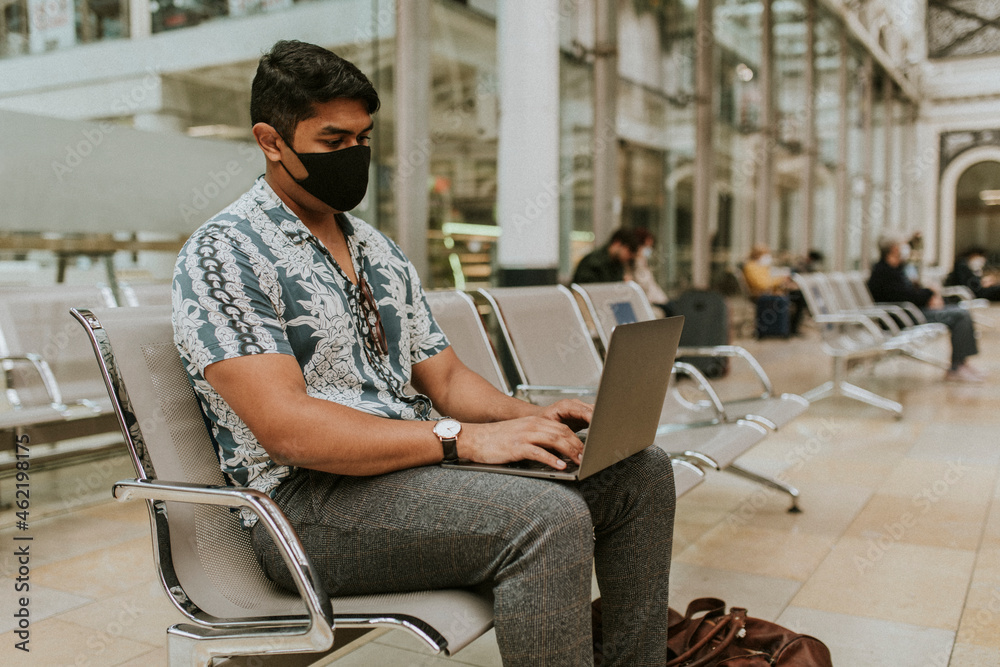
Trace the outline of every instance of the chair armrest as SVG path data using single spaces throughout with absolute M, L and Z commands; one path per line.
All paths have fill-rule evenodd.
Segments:
M 323 651 L 332 647 L 334 621 L 332 604 L 299 539 L 279 507 L 268 495 L 253 489 L 222 486 L 209 486 L 180 482 L 168 482 L 156 480 L 121 480 L 113 485 L 113 496 L 122 502 L 135 498 L 251 509 L 263 523 L 283 557 L 308 612 L 309 624 L 303 636 L 316 651 Z
M 708 379 L 694 366 L 685 362 L 675 362 L 671 370 L 671 374 L 675 376 L 679 373 L 686 375 L 695 381 L 699 388 L 706 396 L 717 417 L 721 421 L 726 421 L 726 415 L 724 406 L 720 398 Z
M 905 311 L 909 316 L 912 321 L 912 324 L 921 324 L 926 323 L 926 318 L 921 310 L 916 305 L 911 302 L 879 302 L 875 304 L 878 307 L 895 306 Z
M 20 355 L 12 355 L 0 356 L 0 360 L 6 370 L 12 364 L 30 364 L 39 375 L 53 408 L 59 410 L 67 408 L 63 402 L 60 389 L 48 363 L 39 354 L 28 353 Z M 22 406 L 15 389 L 7 388 L 6 393 L 8 400 L 12 406 L 17 407 Z
M 870 317 L 859 312 L 844 312 L 846 313 L 828 314 L 820 314 L 813 317 L 814 321 L 818 324 L 855 324 L 861 326 L 878 339 L 884 339 L 885 333 L 874 322 Z
M 722 469 L 719 463 L 709 456 L 693 450 L 688 450 L 681 452 L 669 452 L 669 457 L 690 463 L 694 465 L 700 469 L 704 466 L 717 471 Z
M 722 357 L 742 359 L 748 364 L 761 382 L 764 388 L 763 398 L 769 397 L 773 391 L 773 387 L 769 378 L 763 368 L 752 354 L 743 347 L 731 345 L 716 345 L 718 346 L 678 347 L 677 356 L 692 357 Z
M 961 300 L 973 300 L 976 298 L 974 292 L 966 286 L 962 285 L 951 286 L 943 287 L 940 292 L 943 297 L 953 296 L 957 297 Z

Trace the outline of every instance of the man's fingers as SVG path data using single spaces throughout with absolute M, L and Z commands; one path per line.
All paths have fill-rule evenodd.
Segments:
M 532 445 L 547 450 L 553 450 L 569 458 L 575 462 L 579 463 L 583 447 L 581 440 L 566 425 L 556 422 L 548 421 L 541 424 L 538 430 L 529 436 Z

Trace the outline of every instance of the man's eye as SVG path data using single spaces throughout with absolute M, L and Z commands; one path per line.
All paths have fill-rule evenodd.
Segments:
M 359 136 L 358 139 L 358 143 L 365 146 L 369 145 L 371 137 L 367 135 L 363 135 L 365 136 Z
M 338 148 L 342 145 L 342 141 L 340 140 L 335 140 L 333 141 L 329 141 L 325 142 L 328 146 L 334 149 Z

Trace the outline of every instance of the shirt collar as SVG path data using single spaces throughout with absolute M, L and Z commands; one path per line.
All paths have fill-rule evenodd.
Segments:
M 301 245 L 311 240 L 320 243 L 300 219 L 274 191 L 262 175 L 257 181 L 252 191 L 254 200 L 269 218 L 289 239 L 294 244 Z M 356 234 L 357 230 L 354 220 L 349 214 L 343 213 L 337 217 L 345 236 L 352 237 L 358 243 L 364 244 L 364 234 Z

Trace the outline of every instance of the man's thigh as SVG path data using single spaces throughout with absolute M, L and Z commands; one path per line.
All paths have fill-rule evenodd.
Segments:
M 575 485 L 508 475 L 422 467 L 371 477 L 343 477 L 304 469 L 281 485 L 276 498 L 298 534 L 330 594 L 368 593 L 473 586 L 493 581 L 500 569 L 508 565 L 526 545 L 546 534 L 559 535 L 557 550 L 582 551 L 562 556 L 586 564 L 592 559 L 592 525 L 586 502 Z M 288 586 L 286 571 L 261 526 L 253 532 L 255 547 L 269 577 Z

